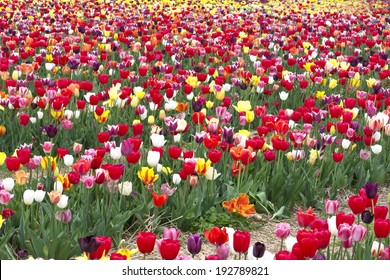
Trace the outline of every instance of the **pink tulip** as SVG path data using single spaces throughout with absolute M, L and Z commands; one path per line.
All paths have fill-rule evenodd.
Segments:
M 345 223 L 341 224 L 340 224 L 338 228 L 338 236 L 340 240 L 344 242 L 344 241 L 348 241 L 352 234 L 351 226 L 349 224 Z
M 331 215 L 335 214 L 338 210 L 339 206 L 339 202 L 336 200 L 327 200 L 325 203 L 325 210 L 327 214 Z
M 360 225 L 358 225 L 354 224 L 352 227 L 352 233 L 351 231 L 352 236 L 352 240 L 356 242 L 360 242 L 365 236 L 367 232 L 367 230 L 364 226 Z
M 286 239 L 290 234 L 290 225 L 287 223 L 280 223 L 278 224 L 277 224 L 274 232 L 277 237 L 281 239 Z
M 13 198 L 14 195 L 11 195 L 7 190 L 3 189 L 1 190 L 0 191 L 0 204 L 7 205 L 9 201 Z
M 163 239 L 167 239 L 178 240 L 178 239 L 180 235 L 180 230 L 179 230 L 175 228 L 165 228 L 163 231 Z

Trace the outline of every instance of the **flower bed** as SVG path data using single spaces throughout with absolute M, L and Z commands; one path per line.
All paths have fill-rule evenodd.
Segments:
M 352 213 L 363 220 L 375 217 L 374 228 L 364 228 L 358 219 L 337 222 L 337 234 L 342 242 L 339 250 L 325 253 L 326 258 L 371 258 L 370 249 L 375 236 L 383 247 L 382 254 L 374 253 L 374 258 L 388 258 L 390 224 L 385 206 L 376 211 L 370 185 L 385 185 L 389 169 L 390 101 L 388 58 L 390 30 L 389 7 L 386 1 L 201 1 L 197 3 L 190 1 L 60 1 L 53 5 L 44 1 L 17 1 L 0 5 L 0 149 L 1 259 L 24 258 L 29 255 L 35 258 L 69 259 L 84 254 L 88 258 L 106 257 L 111 247 L 120 248 L 111 258 L 128 258 L 131 253 L 121 241 L 126 230 L 148 232 L 146 238 L 163 233 L 163 239 L 157 242 L 162 258 L 176 258 L 180 248 L 179 231 L 199 232 L 218 249 L 210 258 L 226 258 L 229 250 L 224 243 L 232 241 L 231 247 L 242 256 L 246 255 L 250 244 L 254 244 L 252 255 L 259 257 L 265 246 L 250 240 L 246 232 L 255 225 L 249 218 L 260 212 L 278 219 L 296 214 L 296 205 L 306 209 L 316 208 L 317 217 L 298 212 L 298 217 L 313 216 L 315 223 L 297 220 L 306 230 L 298 233 L 296 251 L 277 253 L 274 258 L 313 258 L 327 248 L 334 224 L 318 219 L 325 200 L 336 200 L 341 189 L 360 194 L 350 199 Z M 190 235 L 189 253 L 196 256 L 202 236 Z M 288 230 L 287 226 L 278 228 L 277 235 L 283 239 Z M 227 227 L 240 228 L 229 236 L 225 231 Z

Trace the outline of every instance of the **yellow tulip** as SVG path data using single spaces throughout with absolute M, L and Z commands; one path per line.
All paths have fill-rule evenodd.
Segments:
M 52 172 L 56 167 L 56 163 L 57 157 L 54 158 L 50 156 L 47 156 L 42 158 L 41 165 L 44 170 L 46 170 L 46 169 L 50 162 Z
M 255 115 L 253 111 L 247 111 L 246 114 L 246 121 L 249 123 L 253 122 Z
M 97 112 L 94 112 L 94 116 L 96 120 L 100 123 L 104 123 L 108 118 L 108 116 L 110 112 L 110 110 L 106 110 L 99 116 L 95 113 Z
M 186 83 L 192 87 L 193 88 L 197 88 L 199 86 L 200 82 L 198 82 L 198 80 L 196 76 L 190 76 L 186 79 Z
M 211 101 L 207 101 L 206 103 L 206 107 L 209 109 L 213 108 L 214 104 L 215 103 Z
M 250 110 L 251 110 L 251 105 L 250 101 L 246 100 L 248 101 L 239 101 L 237 104 L 237 106 L 233 105 L 233 106 L 236 110 L 236 111 L 240 113 L 241 112 L 246 112 Z
M 1 214 L 0 217 L 0 230 L 4 222 L 4 220 Z
M 303 66 L 306 71 L 308 72 L 312 72 L 311 67 L 312 66 L 316 64 L 312 62 L 307 62 L 307 64 L 306 62 L 304 66 Z
M 239 134 L 249 138 L 250 136 L 250 131 L 243 129 L 238 131 Z
M 325 91 L 317 91 L 316 94 L 316 98 L 319 99 L 323 99 L 325 95 Z
M 337 80 L 332 78 L 329 83 L 329 88 L 331 89 L 335 89 L 333 88 L 337 87 L 338 83 Z
M 159 175 L 155 175 L 154 173 L 154 169 L 153 168 L 143 167 L 142 168 L 137 174 L 140 179 L 143 183 L 147 185 L 152 183 L 158 179 Z
M 6 155 L 4 152 L 0 152 L 0 165 L 1 167 L 4 163 L 7 156 Z
M 195 168 L 196 171 L 198 175 L 204 175 L 207 171 L 211 164 L 211 161 L 209 160 L 206 161 L 204 158 L 199 158 L 197 161 Z
M 367 80 L 366 81 L 369 88 L 372 88 L 374 84 L 375 85 L 377 82 L 378 81 L 374 78 L 371 78 Z

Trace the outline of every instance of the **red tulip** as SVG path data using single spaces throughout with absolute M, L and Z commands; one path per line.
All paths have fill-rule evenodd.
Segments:
M 314 233 L 315 238 L 317 238 L 319 242 L 319 249 L 322 250 L 326 248 L 329 244 L 330 239 L 331 235 L 330 231 L 326 229 L 323 229 L 319 230 L 315 230 Z
M 167 194 L 163 194 L 159 195 L 157 193 L 153 192 L 152 194 L 153 200 L 154 205 L 157 207 L 163 206 L 168 197 Z
M 99 82 L 103 85 L 107 84 L 109 79 L 109 75 L 107 74 L 99 74 L 98 77 Z
M 79 100 L 81 99 L 77 100 L 76 105 L 77 103 L 77 107 L 79 110 L 83 110 L 84 109 L 86 105 L 86 101 L 84 100 Z
M 165 260 L 174 260 L 177 256 L 180 250 L 180 242 L 177 240 L 167 239 L 163 239 L 160 244 L 160 251 L 161 257 Z
M 112 165 L 107 169 L 109 174 L 109 177 L 113 180 L 119 180 L 121 177 L 123 173 L 124 167 L 122 164 L 115 164 L 117 165 Z
M 208 155 L 209 158 L 212 163 L 218 163 L 221 159 L 222 155 L 222 151 L 218 150 L 209 150 Z
M 118 124 L 118 130 L 117 135 L 121 137 L 125 136 L 128 132 L 129 127 L 128 124 Z
M 168 153 L 170 158 L 176 160 L 180 157 L 182 152 L 182 148 L 174 146 L 170 146 L 168 149 Z
M 12 157 L 7 157 L 5 161 L 7 169 L 11 172 L 19 170 L 21 163 L 20 159 L 18 157 L 10 156 Z
M 20 149 L 16 151 L 17 156 L 20 160 L 20 163 L 24 165 L 25 164 L 27 164 L 30 160 L 30 153 L 31 155 L 30 149 Z
M 209 255 L 205 257 L 205 260 L 220 260 L 219 256 L 217 255 Z
M 226 228 L 221 228 L 223 229 L 216 227 L 212 227 L 209 231 L 207 230 L 204 231 L 205 238 L 209 240 L 209 242 L 218 246 L 224 244 L 228 241 L 229 237 L 226 231 Z
M 353 214 L 345 214 L 344 212 L 340 212 L 336 214 L 336 228 L 338 228 L 340 224 L 346 223 L 350 225 L 352 225 L 354 221 L 355 217 Z
M 129 153 L 130 154 L 126 156 L 126 159 L 129 164 L 135 164 L 139 161 L 141 154 L 140 156 L 140 152 L 136 151 L 133 150 L 133 151 Z
M 202 124 L 204 123 L 205 119 L 205 117 L 203 113 L 201 112 L 194 112 L 192 115 L 192 120 L 195 125 Z
M 348 205 L 352 211 L 355 215 L 360 214 L 366 209 L 366 201 L 364 197 L 358 196 L 351 196 L 348 201 Z
M 133 124 L 132 127 L 132 132 L 135 137 L 140 136 L 142 135 L 144 126 L 142 123 L 136 123 L 138 124 Z
M 306 212 L 303 212 L 302 209 L 299 208 L 299 209 L 296 215 L 296 219 L 299 225 L 300 226 L 305 228 L 310 226 L 311 223 L 315 220 L 316 216 L 317 215 L 313 213 L 313 208 L 309 207 Z
M 102 258 L 104 256 L 108 254 L 111 248 L 112 243 L 112 239 L 110 237 L 106 236 L 97 236 L 96 238 L 96 242 L 100 244 L 96 251 L 91 253 L 87 253 L 88 256 L 89 254 L 89 259 L 92 260 L 98 260 Z
M 66 148 L 57 148 L 57 154 L 59 158 L 62 158 L 69 153 L 69 150 Z
M 68 179 L 71 184 L 78 184 L 80 181 L 80 176 L 77 172 L 73 171 L 72 171 L 68 173 Z
M 141 77 L 147 76 L 146 75 L 148 71 L 148 68 L 147 68 L 143 66 L 142 66 L 138 68 L 138 72 Z
M 91 167 L 91 162 L 84 159 L 81 159 L 76 162 L 77 163 L 72 164 L 73 169 L 78 173 L 81 175 L 83 175 L 87 174 Z
M 108 132 L 101 132 L 97 134 L 97 136 L 99 143 L 103 144 L 108 141 L 110 140 L 110 133 Z
M 344 154 L 342 153 L 333 152 L 333 160 L 337 163 L 342 161 L 344 157 Z
M 375 219 L 386 219 L 388 214 L 388 207 L 386 206 L 376 206 L 375 205 L 374 210 Z
M 302 255 L 306 258 L 312 258 L 315 254 L 318 249 L 320 244 L 318 239 L 314 237 L 310 237 L 312 238 L 303 238 L 299 243 L 301 249 Z
M 264 154 L 264 156 L 265 160 L 270 161 L 271 161 L 275 160 L 276 156 L 276 152 L 274 150 L 266 149 L 263 154 Z
M 137 237 L 136 241 L 139 251 L 143 254 L 150 254 L 153 250 L 155 245 L 156 237 L 154 233 L 150 232 L 140 232 Z
M 247 253 L 250 243 L 250 233 L 248 232 L 243 232 L 236 230 L 233 236 L 233 246 L 235 251 L 239 253 Z
M 387 238 L 389 234 L 390 230 L 390 220 L 388 219 L 385 220 L 381 219 L 376 219 L 374 222 L 374 232 L 376 237 L 379 238 Z
M 21 126 L 27 126 L 28 123 L 30 119 L 30 116 L 29 115 L 24 113 L 20 113 L 19 116 L 19 122 Z

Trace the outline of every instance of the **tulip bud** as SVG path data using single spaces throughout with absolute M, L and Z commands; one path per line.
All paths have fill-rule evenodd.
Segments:
M 73 148 L 73 152 L 77 154 L 78 153 L 80 153 L 83 146 L 82 144 L 78 143 L 74 143 Z
M 160 110 L 159 114 L 159 118 L 160 120 L 164 120 L 164 119 L 166 116 L 166 114 L 164 110 Z
M 253 246 L 253 257 L 255 257 L 257 259 L 262 258 L 264 255 L 266 247 L 265 244 L 264 244 L 260 242 L 256 242 Z
M 148 119 L 148 124 L 150 125 L 154 124 L 155 120 L 154 116 L 149 116 Z
M 177 185 L 178 184 L 180 184 L 181 180 L 181 178 L 179 174 L 173 174 L 173 178 L 172 179 L 173 183 Z
M 336 213 L 338 211 L 339 203 L 337 200 L 327 200 L 325 203 L 325 209 L 327 214 L 332 215 Z
M 35 192 L 33 190 L 27 189 L 29 190 L 25 190 L 23 194 L 23 200 L 25 204 L 26 205 L 28 206 L 32 204 L 34 200 L 34 198 Z
M 195 187 L 198 183 L 198 177 L 194 175 L 191 175 L 190 178 L 190 186 Z
M 372 223 L 372 222 L 374 218 L 374 216 L 370 211 L 366 210 L 361 213 L 361 217 L 362 221 L 366 224 L 368 224 Z

